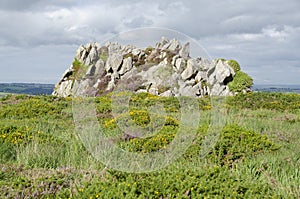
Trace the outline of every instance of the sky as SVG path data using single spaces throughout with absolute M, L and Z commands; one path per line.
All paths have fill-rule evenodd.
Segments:
M 57 83 L 65 70 L 69 67 L 74 58 L 76 50 L 80 45 L 89 42 L 97 42 L 102 43 L 112 38 L 117 34 L 139 28 L 156 27 L 174 30 L 189 36 L 198 42 L 209 54 L 213 58 L 235 59 L 240 63 L 242 70 L 252 76 L 255 84 L 300 84 L 300 0 L 221 0 L 153 0 L 149 1 L 137 0 L 7 0 L 0 0 L 0 82 L 22 82 L 45 83 Z

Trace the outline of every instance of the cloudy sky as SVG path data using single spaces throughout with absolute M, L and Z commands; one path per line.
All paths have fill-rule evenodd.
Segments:
M 75 55 L 76 50 L 80 44 L 96 41 L 100 43 L 121 32 L 144 27 L 158 27 L 172 29 L 183 33 L 198 41 L 207 51 L 212 58 L 219 58 L 234 59 L 238 60 L 243 70 L 252 76 L 256 84 L 300 84 L 300 0 L 222 0 L 153 0 L 149 1 L 137 0 L 7 0 L 0 0 L 0 82 L 25 82 L 56 83 L 71 63 Z

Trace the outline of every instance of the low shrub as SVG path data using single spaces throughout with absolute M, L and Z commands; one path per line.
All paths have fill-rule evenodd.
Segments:
M 241 70 L 241 68 L 239 64 L 236 60 L 228 60 L 227 63 L 231 66 L 235 73 Z
M 229 88 L 231 92 L 236 93 L 242 92 L 244 90 L 253 86 L 253 80 L 250 76 L 245 73 L 241 71 L 237 71 L 234 77 L 233 81 L 229 82 L 228 85 Z
M 40 96 L 36 97 L 27 97 L 22 99 L 22 100 L 14 98 L 10 103 L 8 99 L 8 103 L 1 106 L 0 107 L 0 118 L 20 119 L 31 118 L 41 117 L 44 118 L 61 118 L 67 116 L 71 116 L 64 113 L 63 114 L 63 109 L 64 109 L 68 106 L 68 102 L 66 100 L 52 97 L 50 96 Z
M 264 151 L 268 151 L 279 150 L 280 146 L 270 141 L 268 137 L 255 132 L 236 125 L 232 124 L 224 127 L 219 140 L 218 140 L 212 153 L 210 156 L 215 162 L 221 165 L 230 165 L 248 156 L 248 157 Z

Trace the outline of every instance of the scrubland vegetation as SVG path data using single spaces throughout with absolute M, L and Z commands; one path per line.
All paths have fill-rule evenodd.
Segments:
M 227 109 L 225 125 L 212 150 L 204 158 L 199 155 L 202 145 L 211 123 L 212 104 L 209 98 L 198 99 L 201 116 L 197 134 L 192 144 L 181 157 L 163 169 L 148 173 L 127 173 L 114 170 L 95 160 L 91 154 L 87 151 L 78 137 L 74 132 L 74 124 L 72 110 L 72 99 L 47 96 L 8 95 L 0 100 L 0 198 L 296 198 L 300 197 L 300 94 L 264 93 L 259 92 L 238 95 L 234 97 L 227 97 L 226 102 L 223 106 Z M 137 125 L 144 126 L 149 123 L 150 117 L 146 108 L 159 102 L 163 104 L 166 111 L 165 124 L 157 134 L 146 138 L 118 139 L 115 143 L 124 150 L 132 152 L 147 153 L 163 149 L 174 139 L 180 124 L 180 105 L 176 98 L 163 98 L 144 93 L 131 96 L 130 105 L 130 110 L 127 114 Z M 109 135 L 117 137 L 122 133 L 116 124 L 117 119 L 112 116 L 111 94 L 95 98 L 99 124 Z

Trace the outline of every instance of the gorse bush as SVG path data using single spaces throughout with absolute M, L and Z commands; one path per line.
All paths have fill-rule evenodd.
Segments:
M 31 133 L 29 128 L 27 127 L 21 126 L 23 127 L 9 126 L 2 126 L 4 127 L 0 127 L 0 137 L 3 142 L 7 143 L 11 143 L 17 145 L 24 142 L 27 142 L 32 139 L 32 133 Z
M 8 103 L 1 106 L 0 107 L 0 118 L 20 119 L 29 118 L 43 117 L 43 118 L 47 117 L 48 118 L 62 118 L 65 113 L 62 112 L 68 105 L 69 102 L 66 101 L 58 98 L 41 96 L 40 98 L 38 97 L 29 97 L 22 100 L 16 98 Z
M 161 171 L 148 174 L 125 174 L 120 172 L 108 171 L 105 176 L 107 180 L 100 180 L 95 178 L 88 182 L 78 189 L 78 196 L 82 198 L 164 198 L 246 198 L 258 198 L 262 195 L 265 197 L 272 197 L 276 198 L 276 194 L 272 193 L 271 189 L 268 185 L 261 182 L 256 182 L 252 181 L 246 177 L 241 177 L 232 172 L 228 168 L 224 168 L 217 166 L 203 166 L 196 168 L 178 168 L 175 166 L 171 166 Z
M 235 162 L 240 160 L 248 156 L 248 157 L 267 150 L 278 150 L 280 146 L 277 145 L 269 140 L 269 139 L 266 135 L 262 135 L 250 130 L 240 127 L 236 125 L 229 125 L 224 127 L 219 140 L 216 144 L 211 156 L 218 164 L 223 165 L 230 165 Z
M 242 92 L 244 90 L 253 86 L 253 80 L 250 76 L 245 73 L 241 71 L 237 71 L 234 77 L 233 81 L 229 82 L 228 85 L 229 88 L 231 92 L 235 93 L 236 92 Z
M 120 147 L 131 152 L 141 152 L 146 153 L 153 152 L 157 151 L 161 149 L 165 149 L 168 145 L 174 138 L 176 135 L 176 128 L 169 126 L 163 126 L 160 132 L 153 136 L 148 138 L 136 138 L 132 139 L 128 142 L 120 142 L 118 143 Z

